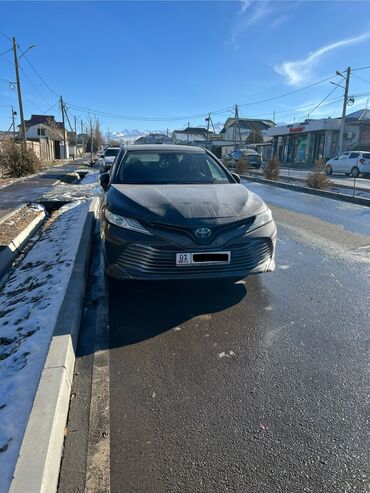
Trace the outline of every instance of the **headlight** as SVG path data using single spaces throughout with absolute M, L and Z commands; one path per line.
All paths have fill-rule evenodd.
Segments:
M 250 231 L 256 229 L 273 220 L 272 214 L 271 210 L 267 208 L 266 210 L 256 216 L 254 221 L 248 231 Z
M 152 234 L 144 228 L 136 219 L 128 218 L 123 217 L 119 215 L 113 213 L 107 209 L 105 209 L 105 217 L 110 223 L 115 225 L 119 227 L 131 230 L 145 234 L 150 235 Z

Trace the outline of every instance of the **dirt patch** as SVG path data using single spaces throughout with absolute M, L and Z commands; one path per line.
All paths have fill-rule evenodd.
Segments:
M 32 206 L 24 206 L 17 212 L 8 218 L 4 221 L 0 223 L 0 248 L 8 245 L 40 214 L 40 209 Z

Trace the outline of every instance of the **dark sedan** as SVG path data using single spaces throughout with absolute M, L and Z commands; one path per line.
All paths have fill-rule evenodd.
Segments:
M 242 185 L 238 176 L 229 172 L 213 154 L 201 148 L 189 146 L 165 145 L 134 145 L 125 147 L 115 161 L 110 173 L 101 174 L 100 181 L 105 193 L 102 206 L 101 223 L 107 274 L 115 278 L 153 280 L 233 277 L 239 279 L 251 274 L 273 271 L 275 266 L 276 227 L 270 211 L 262 199 Z

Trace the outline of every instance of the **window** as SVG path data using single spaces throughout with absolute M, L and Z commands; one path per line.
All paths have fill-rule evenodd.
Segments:
M 45 136 L 46 134 L 45 128 L 41 128 L 41 127 L 37 129 L 37 135 L 40 136 Z
M 157 184 L 210 184 L 231 183 L 232 180 L 222 167 L 213 159 L 205 153 L 158 151 L 160 152 L 142 151 L 128 151 L 120 164 L 116 175 L 113 179 L 113 183 Z
M 366 159 L 370 159 L 370 153 L 363 153 L 363 158 Z
M 341 154 L 338 158 L 338 160 L 347 159 L 349 155 L 349 153 L 345 153 Z
M 119 150 L 119 148 L 111 148 L 106 150 L 104 155 L 108 157 L 115 156 L 118 154 Z
M 358 158 L 360 153 L 358 152 L 352 152 L 351 154 L 350 152 L 349 159 L 356 159 Z

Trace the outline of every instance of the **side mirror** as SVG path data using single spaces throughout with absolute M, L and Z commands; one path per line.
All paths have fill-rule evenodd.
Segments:
M 100 184 L 104 191 L 108 190 L 110 177 L 109 173 L 103 173 L 99 176 L 99 180 Z
M 233 178 L 238 182 L 236 183 L 240 183 L 241 182 L 240 177 L 237 173 L 232 173 Z

